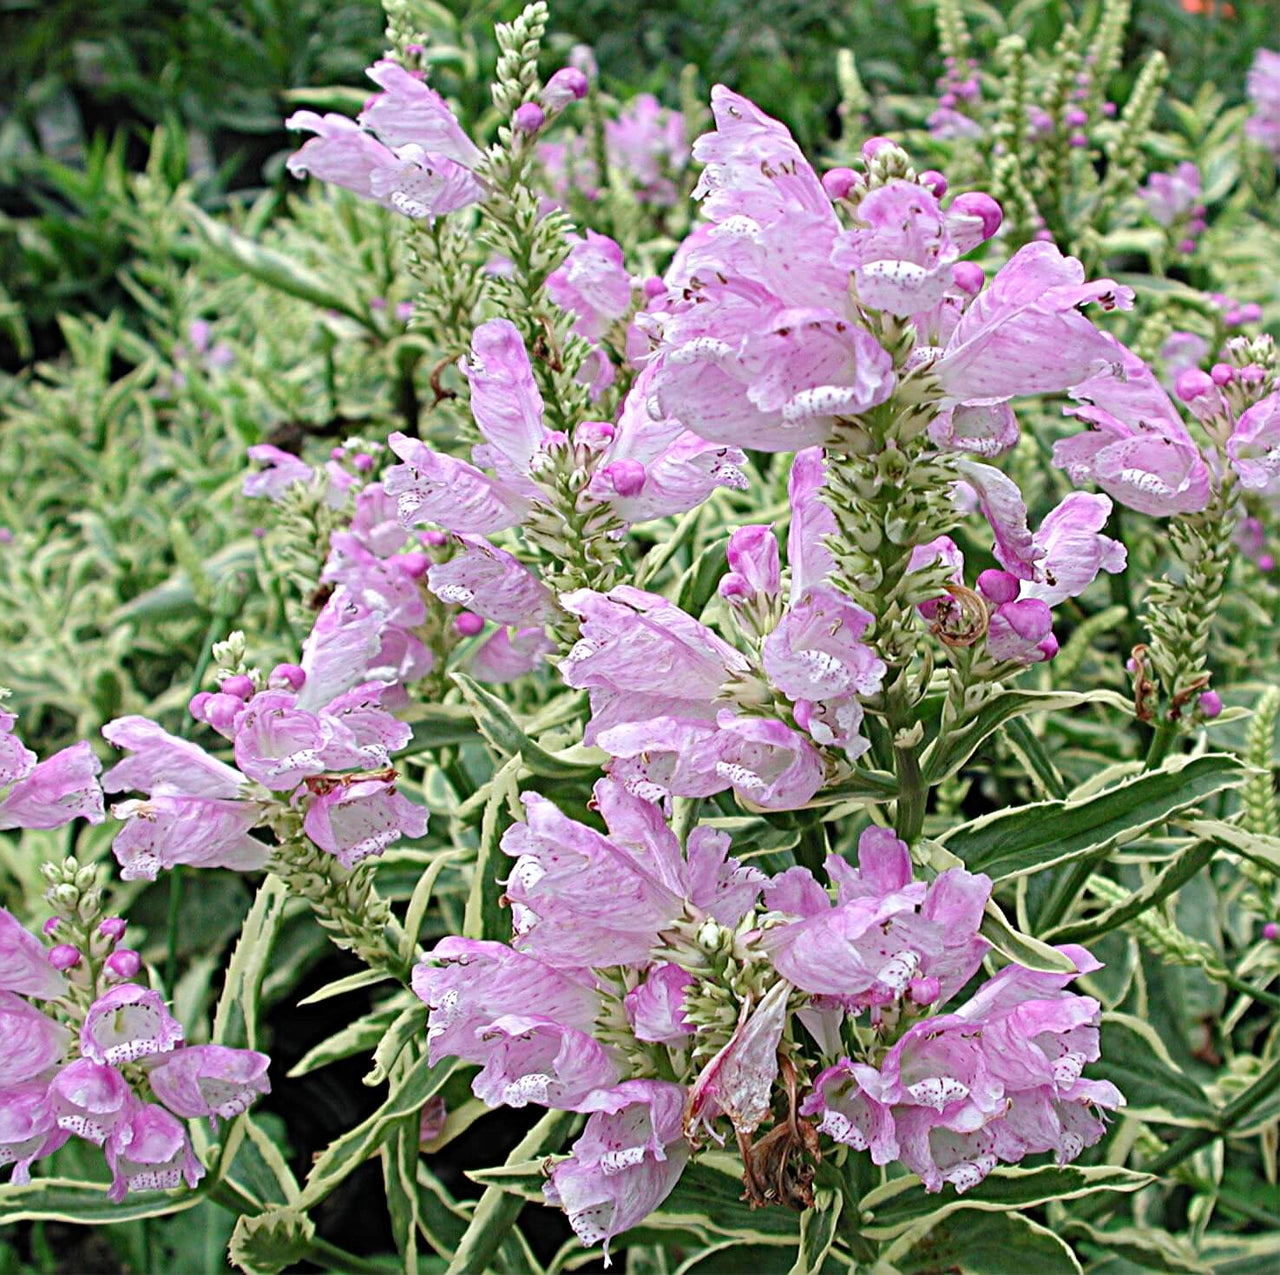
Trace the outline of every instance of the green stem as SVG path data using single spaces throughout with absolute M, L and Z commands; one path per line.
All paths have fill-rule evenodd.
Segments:
M 1163 720 L 1156 725 L 1144 763 L 1144 768 L 1150 770 L 1158 768 L 1169 754 L 1177 735 L 1176 727 L 1171 723 Z

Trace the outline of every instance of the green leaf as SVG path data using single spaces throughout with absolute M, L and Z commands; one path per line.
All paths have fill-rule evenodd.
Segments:
M 1131 841 L 1181 811 L 1226 788 L 1242 785 L 1249 771 L 1237 758 L 1224 754 L 1207 754 L 1197 757 L 1181 756 L 1169 759 L 1160 769 L 1143 773 L 1083 798 L 1041 802 L 989 814 L 951 829 L 940 839 L 945 848 L 958 856 L 970 871 L 986 873 L 998 881 L 1039 872 L 1053 866 L 1086 858 L 1100 858 L 1116 846 Z
M 523 764 L 522 755 L 517 752 L 502 767 L 494 777 L 482 817 L 479 847 L 464 916 L 463 936 L 467 938 L 500 940 L 510 935 L 511 922 L 500 903 L 503 887 L 499 884 L 506 862 L 499 845 L 502 836 L 514 820 L 519 794 L 517 778 Z
M 417 951 L 419 937 L 429 906 L 437 879 L 445 867 L 457 862 L 461 852 L 449 851 L 439 855 L 415 884 L 405 915 L 403 938 L 400 955 L 407 962 L 412 961 Z
M 1055 943 L 1088 943 L 1125 924 L 1161 902 L 1179 889 L 1209 863 L 1216 851 L 1212 840 L 1201 840 L 1192 843 L 1179 853 L 1147 884 L 1132 894 L 1129 899 L 1083 921 L 1057 927 L 1047 936 Z
M 919 1222 L 882 1254 L 882 1258 L 904 1275 L 954 1270 L 970 1275 L 1050 1275 L 1081 1275 L 1081 1267 L 1068 1245 L 1048 1229 L 1015 1212 L 983 1212 L 970 1209 L 951 1210 L 951 1206 L 944 1206 L 936 1216 Z
M 1061 712 L 1088 703 L 1103 703 L 1131 708 L 1127 701 L 1109 690 L 1080 693 L 1011 690 L 999 693 L 984 703 L 973 717 L 965 720 L 957 730 L 934 740 L 922 758 L 922 771 L 926 782 L 934 786 L 958 772 L 987 737 L 1009 721 L 1036 712 Z
M 107 1199 L 108 1185 L 58 1178 L 41 1178 L 22 1185 L 7 1184 L 0 1187 L 0 1226 L 26 1221 L 45 1221 L 104 1225 L 173 1214 L 195 1207 L 205 1198 L 200 1192 L 183 1189 L 175 1193 L 127 1197 L 123 1202 L 115 1203 Z
M 552 755 L 532 741 L 515 719 L 506 705 L 478 683 L 461 673 L 454 673 L 452 677 L 461 690 L 479 730 L 489 744 L 506 758 L 520 753 L 525 767 L 534 774 L 547 778 L 593 778 L 599 775 L 600 764 L 597 760 L 580 761 Z
M 238 1216 L 228 1251 L 228 1257 L 233 1264 L 248 1275 L 276 1275 L 304 1259 L 315 1236 L 315 1228 L 308 1215 L 293 1208 L 270 1208 L 259 1216 Z
M 859 1231 L 868 1238 L 884 1241 L 896 1238 L 921 1221 L 952 1210 L 964 1209 L 996 1211 L 1027 1209 L 1051 1201 L 1088 1196 L 1100 1191 L 1134 1192 L 1156 1180 L 1151 1175 L 1113 1166 L 1048 1166 L 1032 1169 L 996 1167 L 976 1188 L 940 1206 L 938 1195 L 926 1192 L 916 1176 L 896 1178 L 863 1196 L 860 1207 L 864 1222 Z
M 1248 859 L 1275 875 L 1280 876 L 1280 837 L 1251 832 L 1238 826 L 1221 820 L 1206 819 L 1187 821 L 1186 828 L 1195 836 L 1227 849 Z
M 998 904 L 989 899 L 978 932 L 998 950 L 1012 961 L 1031 969 L 1053 973 L 1065 973 L 1075 968 L 1073 962 L 1049 944 L 1021 932 L 1008 921 Z
M 697 559 L 682 577 L 677 594 L 677 605 L 688 614 L 696 618 L 700 616 L 715 593 L 719 579 L 728 568 L 725 554 L 727 539 L 717 539 L 700 553 Z
M 384 970 L 366 969 L 327 984 L 297 1002 L 299 1007 L 315 1004 L 369 986 L 390 980 L 393 976 Z
M 375 1048 L 398 1013 L 395 1004 L 380 1007 L 357 1019 L 308 1051 L 287 1073 L 289 1078 L 300 1077 L 331 1063 Z
M 447 1270 L 447 1275 L 484 1275 L 489 1269 L 491 1259 L 519 1216 L 525 1200 L 496 1184 L 487 1187 L 476 1205 L 472 1218 Z M 509 1155 L 507 1164 L 520 1164 L 558 1151 L 576 1119 L 572 1112 L 548 1111 Z
M 1117 1013 L 1105 1013 L 1102 1018 L 1101 1043 L 1107 1078 L 1115 1083 L 1127 1099 L 1126 1116 L 1179 1126 L 1216 1127 L 1219 1111 L 1207 1098 L 1201 1085 L 1181 1071 L 1151 1026 L 1137 1018 Z
M 381 1106 L 363 1122 L 334 1141 L 317 1158 L 309 1173 L 298 1206 L 307 1210 L 324 1198 L 357 1166 L 376 1152 L 395 1131 L 397 1121 L 419 1110 L 444 1084 L 457 1065 L 456 1059 L 448 1058 L 432 1066 L 425 1052 L 393 1088 Z
M 800 1221 L 800 1240 L 797 1255 L 789 1275 L 809 1275 L 820 1270 L 835 1241 L 843 1203 L 843 1194 L 824 1188 L 815 1193 L 815 1206 L 802 1214 Z
M 243 1122 L 248 1141 L 253 1147 L 262 1162 L 274 1177 L 281 1195 L 281 1202 L 292 1206 L 299 1199 L 300 1191 L 296 1178 L 276 1143 L 246 1111 L 240 1118 Z
M 376 330 L 368 308 L 354 298 L 339 290 L 327 279 L 294 258 L 264 247 L 209 216 L 192 204 L 184 209 L 185 217 L 196 233 L 210 249 L 230 265 L 271 287 L 326 310 L 335 310 L 350 317 L 364 327 Z
M 382 1148 L 383 1177 L 388 1210 L 394 1237 L 405 1275 L 418 1275 L 418 1238 L 420 1226 L 417 1168 L 420 1156 L 419 1145 L 420 1115 L 413 1113 L 400 1122 L 393 1136 Z
M 273 946 L 289 896 L 287 888 L 275 874 L 268 873 L 259 889 L 252 907 L 241 928 L 240 936 L 228 966 L 223 989 L 215 1013 L 212 1031 L 212 1044 L 256 1049 L 258 1042 L 258 1012 L 261 989 Z
M 374 1051 L 373 1068 L 363 1079 L 364 1084 L 372 1086 L 382 1083 L 389 1075 L 395 1063 L 410 1041 L 421 1037 L 425 1030 L 428 1011 L 426 1005 L 420 1001 L 406 1007 L 390 1025 Z
M 1068 1218 L 1062 1228 L 1064 1233 L 1074 1238 L 1083 1238 L 1099 1247 L 1103 1255 L 1126 1258 L 1144 1271 L 1170 1272 L 1174 1275 L 1213 1275 L 1212 1268 L 1199 1259 L 1190 1245 L 1180 1238 L 1145 1223 L 1142 1227 L 1116 1227 L 1103 1230 L 1077 1219 Z
M 395 756 L 410 756 L 444 747 L 470 743 L 478 743 L 480 739 L 471 710 L 463 704 L 424 704 L 415 706 L 406 720 L 413 730 L 412 740 Z

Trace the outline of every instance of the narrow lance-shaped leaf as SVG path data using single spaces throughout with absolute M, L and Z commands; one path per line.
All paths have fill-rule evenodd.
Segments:
M 1144 773 L 1079 800 L 1041 802 L 994 813 L 953 828 L 940 839 L 947 849 L 958 856 L 970 871 L 984 871 L 998 881 L 1032 873 L 1079 859 L 1098 858 L 1223 789 L 1240 786 L 1248 770 L 1237 758 L 1224 754 L 1208 754 L 1198 757 L 1172 757 L 1161 769 Z

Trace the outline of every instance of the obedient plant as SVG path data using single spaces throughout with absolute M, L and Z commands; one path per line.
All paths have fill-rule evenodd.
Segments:
M 1150 144 L 1164 66 L 1156 54 L 1112 107 L 1128 5 L 1108 2 L 1040 48 L 1009 32 L 987 60 L 957 3 L 937 5 L 943 69 L 937 100 L 890 135 L 853 136 L 874 103 L 842 56 L 843 132 L 822 172 L 771 109 L 719 84 L 702 103 L 610 99 L 584 45 L 554 65 L 540 2 L 498 29 L 493 112 L 473 119 L 444 92 L 414 5 L 389 3 L 388 47 L 358 116 L 299 110 L 289 172 L 343 189 L 327 207 L 404 245 L 400 275 L 358 304 L 299 269 L 294 294 L 327 301 L 323 390 L 340 427 L 337 353 L 354 334 L 380 350 L 380 404 L 323 441 L 249 433 L 237 489 L 251 526 L 259 610 L 218 606 L 191 686 L 105 715 L 100 734 L 39 761 L 0 714 L 0 828 L 25 830 L 14 858 L 43 851 L 48 919 L 0 910 L 0 998 L 11 1047 L 0 1058 L 0 1159 L 16 1167 L 0 1198 L 17 1218 L 159 1217 L 207 1201 L 237 1213 L 229 1255 L 242 1270 L 373 1269 L 314 1209 L 376 1155 L 402 1269 L 563 1270 L 585 1259 L 651 1270 L 874 1271 L 1155 1268 L 1199 1271 L 1266 1261 L 1268 1210 L 1233 1185 L 1274 1177 L 1280 832 L 1274 792 L 1276 597 L 1269 584 L 1280 484 L 1280 371 L 1261 300 L 1211 260 L 1226 191 L 1213 149 Z M 300 1184 L 270 1124 L 282 1087 L 361 1053 L 383 1094 L 373 1114 L 319 1151 Z M 334 1034 L 268 1081 L 269 1006 L 296 986 L 272 961 L 305 928 L 341 948 L 342 970 L 307 998 L 361 1004 Z M 255 891 L 211 1013 L 177 966 L 178 929 L 206 881 Z M 163 881 L 170 908 L 164 969 L 126 946 L 125 901 Z M 243 369 L 191 324 L 166 394 Z M 289 278 L 289 259 L 196 214 L 200 234 L 258 278 Z M 1227 113 L 1232 146 L 1271 146 L 1267 55 L 1248 81 L 1253 113 Z M 449 1177 L 438 1166 L 471 1126 L 510 1158 Z M 525 1200 L 559 1210 L 560 1254 L 515 1229 Z M 30 841 L 106 817 L 119 888 L 98 883 L 108 838 Z

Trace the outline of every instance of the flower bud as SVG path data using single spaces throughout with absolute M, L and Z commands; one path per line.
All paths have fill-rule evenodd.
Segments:
M 1209 720 L 1219 716 L 1223 707 L 1221 698 L 1216 692 L 1209 690 L 1199 696 L 1198 704 L 1201 714 Z
M 1210 376 L 1198 368 L 1189 368 L 1180 373 L 1175 383 L 1175 395 L 1183 402 L 1190 403 L 1195 399 L 1214 390 L 1215 384 Z
M 417 580 L 425 576 L 432 565 L 432 561 L 428 555 L 419 551 L 408 551 L 389 560 L 406 579 Z
M 455 629 L 462 637 L 471 637 L 480 633 L 485 625 L 484 618 L 474 613 L 464 611 L 455 616 L 454 625 Z
M 1088 122 L 1088 113 L 1084 110 L 1078 107 L 1074 107 L 1067 111 L 1064 116 L 1064 121 L 1068 127 L 1077 129 L 1084 125 Z
M 600 421 L 582 421 L 574 431 L 574 443 L 592 454 L 600 454 L 613 440 L 617 431 L 611 423 Z
M 47 957 L 48 961 L 56 970 L 63 971 L 73 968 L 80 963 L 82 956 L 81 952 L 75 947 L 69 944 L 60 944 L 48 950 Z
M 954 285 L 969 297 L 974 297 L 979 293 L 985 284 L 985 272 L 982 266 L 976 262 L 962 261 L 956 263 L 952 268 L 952 277 Z
M 726 554 L 732 574 L 741 578 L 748 591 L 748 596 L 762 595 L 773 598 L 781 591 L 781 572 L 778 542 L 771 525 L 751 525 L 738 528 L 730 536 Z
M 1192 238 L 1185 238 L 1178 243 L 1178 251 L 1184 255 L 1189 255 L 1195 252 L 1196 244 L 1196 240 Z
M 542 128 L 546 120 L 546 114 L 543 108 L 536 102 L 525 102 L 515 110 L 512 119 L 512 126 L 517 131 L 525 133 L 535 133 Z
M 874 136 L 864 141 L 861 148 L 861 153 L 864 160 L 869 164 L 877 154 L 896 145 L 891 139 L 883 136 Z
M 936 198 L 941 199 L 946 193 L 949 186 L 945 175 L 936 170 L 927 170 L 919 175 L 919 183 L 929 190 Z
M 365 473 L 371 471 L 375 463 L 373 456 L 366 452 L 361 452 L 356 455 L 353 461 L 353 466 L 358 472 Z
M 61 923 L 61 918 L 54 916 L 50 916 L 45 922 L 42 929 L 45 936 L 50 937 L 55 934 Z M 43 865 L 47 867 L 52 865 Z
M 1212 367 L 1210 374 L 1214 384 L 1221 388 L 1231 383 L 1235 376 L 1235 370 L 1230 364 L 1218 363 Z
M 849 168 L 845 167 L 839 167 L 827 171 L 822 178 L 822 186 L 829 198 L 835 201 L 845 198 L 862 180 L 859 175 Z
M 941 991 L 940 981 L 936 977 L 929 976 L 913 979 L 908 986 L 908 996 L 913 1003 L 920 1006 L 930 1005 L 938 999 Z
M 191 697 L 188 704 L 188 710 L 193 718 L 198 721 L 204 721 L 204 708 L 212 696 L 210 692 L 202 691 Z
M 429 528 L 418 533 L 420 542 L 429 547 L 441 547 L 448 543 L 448 538 L 445 533 L 433 528 Z
M 992 238 L 1002 225 L 1003 215 L 1000 205 L 989 195 L 983 192 L 967 192 L 956 197 L 949 206 L 949 214 L 978 219 L 981 224 L 983 241 Z
M 269 685 L 279 688 L 286 688 L 295 692 L 301 689 L 306 680 L 306 672 L 300 665 L 283 663 L 273 667 L 269 677 Z
M 980 573 L 977 580 L 979 590 L 989 601 L 996 605 L 1013 602 L 1017 598 L 1020 588 L 1018 579 L 1008 572 L 997 569 L 988 569 Z
M 1262 932 L 1264 939 L 1273 942 L 1280 940 L 1280 923 L 1272 921 L 1264 924 L 1262 928 Z
M 124 948 L 118 948 L 105 960 L 104 969 L 109 975 L 116 979 L 127 980 L 136 976 L 141 968 L 141 960 L 139 955 L 135 950 Z
M 663 279 L 657 276 L 650 276 L 644 280 L 642 287 L 643 294 L 647 300 L 653 300 L 666 294 L 668 290 L 667 285 Z
M 224 679 L 220 684 L 220 689 L 222 693 L 236 697 L 242 700 L 248 700 L 253 694 L 255 689 L 252 679 L 246 675 L 241 674 Z
M 1239 321 L 1245 323 L 1252 323 L 1260 321 L 1262 317 L 1262 307 L 1256 303 L 1247 303 L 1240 307 L 1239 316 Z
M 625 498 L 637 495 L 643 488 L 647 475 L 643 463 L 630 459 L 623 459 L 609 463 L 599 471 L 618 495 Z
M 541 92 L 541 102 L 544 108 L 553 114 L 559 113 L 574 101 L 580 100 L 586 96 L 589 86 L 587 75 L 579 68 L 571 66 L 562 68 L 553 74 Z
M 107 917 L 102 920 L 98 927 L 99 934 L 114 942 L 123 937 L 127 927 L 127 923 L 122 917 Z

